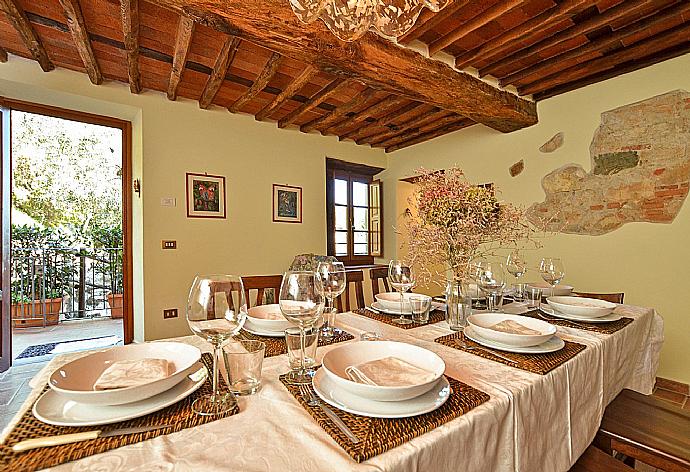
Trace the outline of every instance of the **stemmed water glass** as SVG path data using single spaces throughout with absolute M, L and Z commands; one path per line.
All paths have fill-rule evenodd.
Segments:
M 202 415 L 217 415 L 225 412 L 236 406 L 236 399 L 231 392 L 221 392 L 219 386 L 219 364 L 222 352 L 222 346 L 233 336 L 239 332 L 245 322 L 247 311 L 244 288 L 240 277 L 229 275 L 196 275 L 190 290 L 186 312 L 187 321 L 193 332 L 213 345 L 213 393 L 199 398 L 194 401 L 192 407 L 195 412 Z
M 555 286 L 560 283 L 565 275 L 565 270 L 562 261 L 558 258 L 548 258 L 546 257 L 541 259 L 540 268 L 540 272 L 543 280 L 551 286 L 550 296 L 554 295 Z
M 403 316 L 404 312 L 404 293 L 412 288 L 415 284 L 414 274 L 410 266 L 402 260 L 391 260 L 389 264 L 389 280 L 394 289 L 400 293 L 400 318 L 394 319 L 393 322 L 403 325 L 411 324 L 413 320 L 407 319 Z
M 498 311 L 500 308 L 500 302 L 502 298 L 502 292 L 505 286 L 505 272 L 502 264 L 494 262 L 485 261 L 480 263 L 477 269 L 477 280 L 479 288 L 487 295 L 487 305 L 488 311 Z
M 337 310 L 333 306 L 334 300 L 344 292 L 346 287 L 346 274 L 343 262 L 321 262 L 318 266 L 317 271 L 321 279 L 324 290 L 324 294 L 328 302 L 328 306 L 325 311 L 325 321 L 322 334 L 325 338 L 332 338 L 336 332 L 334 327 Z
M 319 318 L 324 308 L 324 289 L 321 278 L 317 272 L 303 271 L 289 271 L 284 274 L 279 296 L 279 305 L 281 312 L 286 319 L 300 327 L 300 370 L 290 372 L 287 376 L 287 382 L 295 385 L 310 384 L 314 373 L 313 370 L 307 370 L 305 363 L 305 329 L 312 327 Z
M 515 298 L 518 302 L 524 298 L 523 285 L 520 281 L 520 279 L 527 271 L 527 265 L 525 260 L 517 249 L 509 254 L 506 263 L 506 270 L 515 277 L 516 281 L 515 288 Z

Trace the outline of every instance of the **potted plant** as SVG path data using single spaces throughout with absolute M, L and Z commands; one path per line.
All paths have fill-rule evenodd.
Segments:
M 109 274 L 109 280 L 110 290 L 106 297 L 109 305 L 112 318 L 122 318 L 124 314 L 123 291 L 123 281 L 122 230 L 120 225 L 109 226 L 95 225 L 91 230 L 91 238 L 93 239 L 95 248 L 105 250 L 105 258 L 97 258 L 101 270 Z
M 72 276 L 72 270 L 61 247 L 62 236 L 53 230 L 26 226 L 12 226 L 13 245 L 12 284 L 12 318 L 14 327 L 20 328 L 37 327 L 47 325 L 55 325 L 59 322 L 63 293 Z

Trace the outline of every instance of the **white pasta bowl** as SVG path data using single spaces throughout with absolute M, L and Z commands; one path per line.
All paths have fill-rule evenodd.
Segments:
M 553 296 L 567 296 L 571 295 L 574 288 L 575 287 L 567 285 L 559 284 L 554 287 L 553 292 Z M 551 294 L 551 285 L 544 282 L 535 282 L 533 283 L 528 283 L 527 286 L 533 288 L 538 288 L 542 289 L 542 295 L 546 296 Z
M 399 311 L 400 309 L 400 294 L 397 292 L 384 292 L 376 295 L 375 297 L 380 306 L 385 309 Z M 410 302 L 409 300 L 411 296 L 419 296 L 431 299 L 426 295 L 409 292 L 404 292 L 403 295 L 404 300 L 403 305 L 403 311 L 410 312 Z
M 547 303 L 555 310 L 565 314 L 578 316 L 588 318 L 598 318 L 610 314 L 616 308 L 616 304 L 608 301 L 590 298 L 571 296 L 554 296 L 547 298 Z
M 468 323 L 478 335 L 487 340 L 502 344 L 509 346 L 520 347 L 536 346 L 545 342 L 553 336 L 556 332 L 556 327 L 544 321 L 524 316 L 501 313 L 483 313 L 469 316 Z M 525 328 L 539 332 L 539 334 L 524 334 L 500 331 L 495 326 L 507 320 L 520 325 Z
M 187 344 L 175 342 L 155 342 L 120 346 L 90 354 L 68 363 L 56 369 L 49 378 L 49 386 L 63 397 L 78 403 L 100 405 L 118 405 L 140 401 L 168 390 L 176 385 L 199 368 L 198 362 L 201 356 L 200 349 Z M 94 385 L 106 368 L 116 361 L 147 359 L 145 358 L 165 359 L 174 365 L 174 371 L 168 377 L 140 385 L 130 387 L 107 390 L 94 390 Z
M 331 350 L 323 357 L 322 366 L 327 374 L 338 386 L 351 393 L 371 400 L 382 401 L 398 401 L 407 400 L 422 395 L 427 392 L 438 382 L 445 370 L 445 362 L 436 354 L 421 347 L 405 343 L 390 341 L 363 341 L 341 345 Z M 433 374 L 432 378 L 417 384 L 405 386 L 376 386 L 355 382 L 349 379 L 346 373 L 348 367 L 388 357 L 394 357 Z
M 260 331 L 282 332 L 293 325 L 283 316 L 278 304 L 269 304 L 256 306 L 248 309 L 247 316 L 245 323 L 245 327 L 251 329 L 253 328 Z

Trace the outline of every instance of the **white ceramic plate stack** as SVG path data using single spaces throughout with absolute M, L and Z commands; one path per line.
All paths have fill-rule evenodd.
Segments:
M 400 305 L 400 294 L 397 292 L 386 292 L 375 295 L 376 301 L 371 304 L 372 308 L 384 314 L 399 315 L 401 314 Z M 402 295 L 404 296 L 402 315 L 411 315 L 411 306 L 409 300 L 411 296 L 419 296 L 429 298 L 429 296 L 416 293 L 406 292 Z M 445 304 L 432 301 L 431 310 L 441 309 L 445 309 Z
M 556 327 L 544 321 L 523 316 L 503 313 L 482 313 L 468 317 L 468 325 L 464 331 L 466 337 L 477 343 L 490 348 L 510 352 L 536 354 L 552 352 L 562 349 L 565 345 L 564 341 L 555 335 Z M 523 334 L 498 330 L 495 325 L 507 321 L 515 323 L 536 332 L 533 334 Z
M 199 362 L 201 354 L 199 349 L 184 343 L 170 342 L 158 342 L 114 347 L 110 349 L 90 354 L 63 365 L 52 373 L 48 383 L 51 388 L 42 395 L 33 407 L 33 416 L 46 423 L 61 426 L 93 426 L 128 420 L 154 412 L 173 404 L 189 395 L 202 386 L 207 376 L 206 368 Z M 174 366 L 174 372 L 165 378 L 130 387 L 106 390 L 95 390 L 94 385 L 105 369 L 115 361 L 146 359 L 165 359 Z
M 248 310 L 247 317 L 243 328 L 247 331 L 256 335 L 272 337 L 283 337 L 285 329 L 293 326 L 282 314 L 279 304 L 270 304 L 268 305 L 262 305 L 253 307 Z
M 421 347 L 405 343 L 388 341 L 367 342 L 363 341 L 343 345 L 329 351 L 323 358 L 323 368 L 318 370 L 313 380 L 313 386 L 318 396 L 327 403 L 342 410 L 359 415 L 382 418 L 401 418 L 419 415 L 438 409 L 450 396 L 450 384 L 443 374 L 445 370 L 445 363 L 438 355 Z M 345 371 L 348 367 L 388 357 L 397 358 L 432 374 L 431 378 L 419 383 L 402 386 L 376 386 L 351 381 Z
M 555 296 L 546 298 L 550 309 L 543 307 L 542 311 L 551 316 L 577 322 L 592 323 L 602 323 L 620 320 L 621 316 L 613 312 L 617 304 L 603 300 L 582 297 L 568 296 Z

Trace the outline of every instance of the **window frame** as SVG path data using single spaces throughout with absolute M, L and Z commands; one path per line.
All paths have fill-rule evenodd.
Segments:
M 379 250 L 376 255 L 372 255 L 371 244 L 372 237 L 371 222 L 371 186 L 374 181 L 373 176 L 385 169 L 347 162 L 334 159 L 326 158 L 326 205 L 327 227 L 327 254 L 335 257 L 347 266 L 360 265 L 374 265 L 374 257 L 380 257 L 383 253 L 383 225 L 379 224 Z M 335 203 L 335 180 L 346 180 L 348 185 L 347 208 L 347 218 L 348 224 L 347 233 L 348 255 L 336 255 L 335 244 L 336 234 L 339 230 L 335 230 L 335 207 L 343 205 Z M 352 190 L 354 181 L 367 185 L 367 231 L 358 231 L 354 229 L 353 224 L 354 203 Z M 367 255 L 354 254 L 354 236 L 355 232 L 367 232 Z M 382 191 L 379 187 L 379 218 L 382 222 L 383 214 Z

